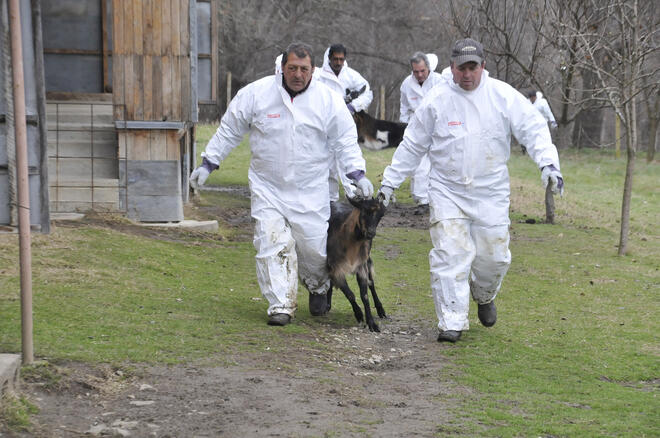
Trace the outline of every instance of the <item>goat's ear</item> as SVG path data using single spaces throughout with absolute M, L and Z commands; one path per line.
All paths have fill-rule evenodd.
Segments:
M 360 204 L 361 199 L 357 196 L 353 197 L 346 196 L 346 198 L 349 202 L 350 204 L 356 208 L 360 208 L 361 206 L 361 202 Z

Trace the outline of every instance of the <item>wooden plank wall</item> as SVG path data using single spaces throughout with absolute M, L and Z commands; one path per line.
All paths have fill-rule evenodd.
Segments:
M 180 121 L 186 122 L 191 120 L 191 91 L 189 45 L 189 0 L 113 0 L 113 33 L 114 37 L 113 60 L 113 100 L 115 120 Z
M 178 160 L 180 157 L 180 150 L 179 139 L 185 132 L 181 133 L 177 130 L 118 130 L 119 159 L 134 160 Z

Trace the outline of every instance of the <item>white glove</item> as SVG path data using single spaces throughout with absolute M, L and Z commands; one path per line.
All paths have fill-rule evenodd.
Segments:
M 383 201 L 383 204 L 386 208 L 392 199 L 394 202 L 395 200 L 393 195 L 394 189 L 388 186 L 381 186 L 378 192 L 377 197 L 381 197 Z
M 551 189 L 554 194 L 558 194 L 563 197 L 564 188 L 564 184 L 562 174 L 551 164 L 543 167 L 541 176 L 542 182 L 545 188 L 547 188 L 548 184 L 551 184 Z
M 557 121 L 551 121 L 550 124 L 552 129 L 556 129 L 558 126 L 556 122 Z
M 362 176 L 359 180 L 353 182 L 356 187 L 356 195 L 363 198 L 372 198 L 374 191 L 374 189 L 372 184 L 366 176 Z
M 204 166 L 200 166 L 194 170 L 191 174 L 189 180 L 190 186 L 194 189 L 198 189 L 204 184 L 210 173 L 208 169 Z

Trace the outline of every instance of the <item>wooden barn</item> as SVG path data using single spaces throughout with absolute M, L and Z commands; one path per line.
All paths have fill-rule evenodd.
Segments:
M 34 85 L 33 94 L 45 93 L 44 114 L 39 115 L 37 98 L 28 101 L 28 123 L 34 134 L 30 136 L 30 184 L 34 213 L 31 221 L 44 227 L 50 212 L 83 212 L 91 209 L 124 213 L 131 219 L 147 222 L 174 222 L 183 220 L 183 204 L 188 201 L 188 176 L 195 163 L 195 127 L 199 111 L 217 114 L 218 98 L 217 20 L 211 19 L 217 12 L 217 0 L 20 0 L 26 81 Z M 2 190 L 4 168 L 8 184 L 11 177 L 10 160 L 2 158 L 12 149 L 7 144 L 6 105 L 0 104 L 0 197 L 0 225 L 12 225 L 13 190 Z M 11 88 L 6 61 L 0 77 L 2 92 Z M 0 21 L 1 42 L 9 41 L 6 21 Z

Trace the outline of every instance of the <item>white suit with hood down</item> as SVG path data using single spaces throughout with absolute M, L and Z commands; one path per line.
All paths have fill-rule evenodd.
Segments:
M 404 79 L 400 87 L 400 121 L 403 123 L 408 123 L 410 118 L 422 101 L 425 95 L 436 85 L 442 81 L 451 80 L 451 74 L 448 69 L 443 70 L 442 75 L 434 71 L 437 66 L 438 60 L 436 54 L 426 54 L 430 64 L 429 66 L 430 74 L 421 86 L 412 73 Z M 411 178 L 410 187 L 412 198 L 418 204 L 428 204 L 428 189 L 429 183 L 430 161 L 427 154 L 425 155 L 417 168 Z
M 430 199 L 430 232 L 434 248 L 429 253 L 431 281 L 439 329 L 460 331 L 469 329 L 468 316 L 470 294 L 480 304 L 487 304 L 495 298 L 510 264 L 509 237 L 509 178 L 507 164 L 510 153 L 510 142 L 512 133 L 526 147 L 529 155 L 540 168 L 551 164 L 560 169 L 557 151 L 551 140 L 549 129 L 540 114 L 524 96 L 506 83 L 488 77 L 488 72 L 483 70 L 480 84 L 472 91 L 463 90 L 452 80 L 438 84 L 427 96 L 411 118 L 401 143 L 394 154 L 391 165 L 385 169 L 382 185 L 396 188 L 414 171 L 423 155 L 428 154 L 431 162 L 429 195 Z
M 359 96 L 350 102 L 356 112 L 364 110 L 366 111 L 373 98 L 373 94 L 367 80 L 355 70 L 349 67 L 347 61 L 344 61 L 344 64 L 338 76 L 333 72 L 328 59 L 329 51 L 328 47 L 323 55 L 322 75 L 321 77 L 323 81 L 333 81 L 337 83 L 343 91 L 342 97 L 346 95 L 346 90 L 354 91 L 358 91 L 364 87 L 366 88 Z
M 335 75 L 330 66 L 328 58 L 329 52 L 329 46 L 323 56 L 323 64 L 321 68 L 316 68 L 314 72 L 314 78 L 324 84 L 337 93 L 343 99 L 346 94 L 346 88 L 351 90 L 358 89 L 366 84 L 365 91 L 356 99 L 351 102 L 356 112 L 368 107 L 372 99 L 372 93 L 366 80 L 358 73 L 354 69 L 349 69 L 346 60 L 339 76 Z M 355 197 L 355 191 L 350 180 L 341 171 L 339 162 L 336 169 L 331 169 L 329 180 L 330 200 L 334 202 L 339 199 L 339 189 L 338 180 L 340 178 L 346 197 Z
M 358 145 L 355 125 L 342 99 L 327 87 L 312 79 L 307 89 L 291 98 L 282 85 L 282 74 L 261 78 L 241 89 L 231 102 L 217 130 L 201 156 L 218 166 L 246 134 L 250 134 L 251 159 L 248 176 L 251 193 L 251 215 L 255 221 L 254 244 L 256 251 L 257 278 L 263 295 L 269 302 L 268 314 L 282 313 L 293 315 L 297 306 L 298 275 L 310 293 L 326 293 L 330 285 L 326 265 L 326 246 L 328 221 L 330 213 L 328 186 L 329 168 L 334 165 L 333 154 L 338 157 L 343 166 L 343 174 L 365 169 L 365 163 Z

